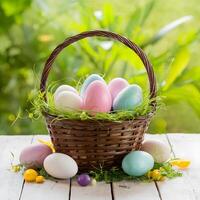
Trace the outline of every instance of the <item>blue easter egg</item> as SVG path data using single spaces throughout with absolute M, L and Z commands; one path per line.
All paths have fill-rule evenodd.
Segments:
M 85 81 L 84 80 L 83 84 L 81 88 L 80 95 L 80 96 L 84 97 L 83 96 L 86 90 L 90 83 L 92 83 L 94 81 L 99 80 L 104 82 L 105 83 L 104 79 L 100 76 L 97 74 L 91 74 L 91 75 L 87 77 Z
M 152 156 L 148 153 L 143 151 L 134 151 L 132 152 L 131 152 L 125 156 L 122 162 L 122 168 L 125 173 L 132 176 L 141 176 L 143 175 L 153 168 L 154 164 L 154 160 Z
M 113 105 L 113 110 L 128 110 L 132 111 L 136 108 L 141 104 L 143 99 L 142 95 L 142 91 L 141 87 L 135 84 L 128 86 L 118 93 L 118 94 L 114 100 Z

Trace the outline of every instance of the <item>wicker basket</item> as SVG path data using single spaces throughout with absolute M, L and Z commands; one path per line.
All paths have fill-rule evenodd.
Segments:
M 71 156 L 75 159 L 79 167 L 79 171 L 87 171 L 98 167 L 108 168 L 121 165 L 122 158 L 130 151 L 140 149 L 144 134 L 148 127 L 151 118 L 155 110 L 156 104 L 155 100 L 152 104 L 152 111 L 147 116 L 141 117 L 131 121 L 115 122 L 87 120 L 85 121 L 61 119 L 63 120 L 56 120 L 57 116 L 54 116 L 44 112 L 44 114 L 49 132 L 56 151 L 57 152 L 61 152 Z M 152 67 L 145 54 L 138 46 L 126 38 L 115 33 L 106 31 L 96 30 L 81 33 L 77 35 L 68 38 L 54 49 L 47 61 L 44 67 L 42 75 L 40 88 L 41 92 L 45 92 L 47 79 L 53 63 L 57 56 L 64 48 L 77 41 L 89 37 L 98 36 L 110 38 L 121 42 L 135 52 L 141 59 L 146 69 L 149 81 L 150 89 L 150 98 L 154 98 L 156 95 L 156 81 Z

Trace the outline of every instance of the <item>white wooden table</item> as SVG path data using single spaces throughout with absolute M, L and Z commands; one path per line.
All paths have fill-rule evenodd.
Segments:
M 184 176 L 179 178 L 162 182 L 142 183 L 137 183 L 124 181 L 116 183 L 106 184 L 102 182 L 98 183 L 94 186 L 81 187 L 77 185 L 76 181 L 65 180 L 57 182 L 46 180 L 44 184 L 24 183 L 21 173 L 14 173 L 10 171 L 10 163 L 12 159 L 11 152 L 15 154 L 14 163 L 17 164 L 20 151 L 26 146 L 32 143 L 37 143 L 38 138 L 49 140 L 48 136 L 39 135 L 31 136 L 0 136 L 0 200 L 81 200 L 156 200 L 200 200 L 200 134 L 168 134 L 166 135 L 146 135 L 146 138 L 152 138 L 162 140 L 168 145 L 169 145 L 172 151 L 172 156 L 179 157 L 191 160 L 191 165 L 189 169 L 184 172 Z

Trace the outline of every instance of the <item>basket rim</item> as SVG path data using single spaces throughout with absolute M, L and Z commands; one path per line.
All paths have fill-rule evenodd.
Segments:
M 63 117 L 48 113 L 47 111 L 42 111 L 42 115 L 45 117 L 55 118 L 66 121 L 73 122 L 73 121 L 76 122 L 96 122 L 107 123 L 111 123 L 115 124 L 131 122 L 131 121 L 144 120 L 151 119 L 155 114 L 155 109 L 153 109 L 145 115 L 136 117 L 136 118 L 128 120 L 122 120 L 116 121 L 108 120 L 92 119 L 80 120 L 82 119 L 68 119 Z

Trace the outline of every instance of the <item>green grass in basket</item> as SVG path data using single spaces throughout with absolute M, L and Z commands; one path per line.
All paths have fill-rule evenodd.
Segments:
M 53 97 L 53 89 L 52 85 L 48 87 L 47 92 L 47 102 L 45 102 L 44 98 L 44 94 L 39 91 L 37 93 L 34 98 L 32 102 L 33 107 L 30 112 L 29 115 L 30 118 L 39 118 L 42 114 L 42 112 L 46 112 L 52 115 L 56 115 L 58 119 L 62 119 L 81 120 L 94 120 L 115 121 L 132 120 L 140 116 L 144 116 L 148 114 L 151 110 L 153 108 L 149 105 L 151 101 L 146 93 L 144 95 L 142 104 L 139 106 L 133 111 L 121 111 L 106 113 L 97 113 L 93 116 L 88 113 L 88 112 L 83 110 L 75 111 L 71 111 L 67 112 L 61 111 L 55 108 Z M 159 98 L 157 96 L 156 101 L 158 102 Z

